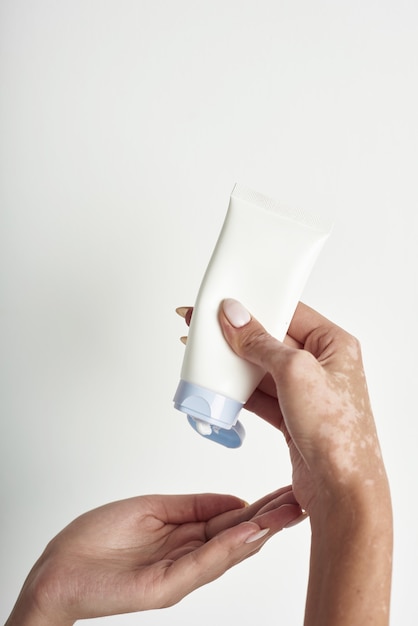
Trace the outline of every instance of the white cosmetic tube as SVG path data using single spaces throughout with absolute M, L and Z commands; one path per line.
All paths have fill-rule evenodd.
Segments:
M 332 220 L 315 217 L 298 210 L 284 209 L 276 201 L 236 184 L 231 195 L 229 206 L 222 229 L 199 290 L 192 318 L 181 373 L 181 379 L 174 398 L 175 408 L 187 413 L 190 424 L 203 436 L 231 448 L 240 446 L 246 432 L 237 420 L 239 412 L 264 375 L 262 370 L 237 356 L 228 345 L 222 333 L 218 319 L 221 302 L 228 297 L 240 301 L 278 340 L 283 340 L 310 272 L 332 228 Z

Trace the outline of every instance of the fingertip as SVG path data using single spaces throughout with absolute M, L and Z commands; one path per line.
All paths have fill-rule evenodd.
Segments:
M 308 513 L 306 511 L 302 511 L 299 515 L 289 522 L 284 526 L 284 529 L 287 529 L 299 524 L 309 517 Z
M 248 310 L 238 301 L 232 298 L 228 298 L 222 301 L 222 309 L 225 316 L 231 325 L 235 328 L 241 328 L 246 325 L 251 321 L 252 317 Z
M 245 541 L 245 544 L 255 543 L 253 542 L 259 541 L 263 538 L 270 532 L 270 528 L 264 528 L 257 531 L 253 532 L 249 535 Z
M 175 309 L 175 311 L 180 317 L 185 318 L 190 308 L 191 307 L 184 306 L 180 306 Z
M 218 536 L 220 537 L 223 535 L 225 541 L 227 541 L 231 546 L 233 550 L 239 550 L 243 547 L 251 543 L 255 543 L 265 537 L 270 531 L 269 527 L 265 527 L 252 520 L 244 521 L 231 528 L 224 531 Z
M 179 307 L 178 306 L 175 310 L 178 315 L 183 318 L 184 318 L 187 325 L 190 326 L 191 319 L 193 312 L 193 307 L 183 306 Z
M 226 340 L 235 353 L 242 358 L 254 364 L 262 367 L 264 371 L 269 371 L 270 362 L 266 361 L 266 357 L 271 356 L 271 348 L 276 346 L 276 340 L 270 335 L 259 321 L 238 301 L 231 298 L 226 298 L 221 304 L 219 318 L 223 333 Z
M 306 519 L 307 515 L 300 507 L 298 504 L 290 503 L 285 503 L 275 508 L 267 509 L 259 515 L 255 516 L 254 521 L 262 527 L 270 527 L 272 534 L 274 534 L 299 523 L 305 519 Z

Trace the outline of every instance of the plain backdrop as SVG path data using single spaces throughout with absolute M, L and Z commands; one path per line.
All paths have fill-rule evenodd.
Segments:
M 415 578 L 418 559 L 416 485 L 417 470 L 417 310 L 418 4 L 410 0 L 177 0 L 1 0 L 0 5 L 0 272 L 0 418 L 1 499 L 0 504 L 0 619 L 6 619 L 26 575 L 48 540 L 78 514 L 108 501 L 144 493 L 231 492 L 250 501 L 290 481 L 290 467 L 283 437 L 250 414 L 242 415 L 248 435 L 241 449 L 229 451 L 197 436 L 171 404 L 182 362 L 184 323 L 174 312 L 175 306 L 192 304 L 224 217 L 235 181 L 297 208 L 335 213 L 335 228 L 309 280 L 302 299 L 360 338 L 381 442 L 392 489 L 396 531 L 392 610 L 392 624 L 418 623 Z M 275 536 L 259 554 L 171 609 L 88 621 L 95 624 L 194 625 L 269 623 L 290 626 L 302 625 L 309 552 L 308 522 Z

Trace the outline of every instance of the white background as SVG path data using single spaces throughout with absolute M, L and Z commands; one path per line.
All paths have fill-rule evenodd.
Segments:
M 48 540 L 75 516 L 105 502 L 142 493 L 232 492 L 250 501 L 290 481 L 290 467 L 282 437 L 251 415 L 243 415 L 248 437 L 240 451 L 227 451 L 198 437 L 171 405 L 184 351 L 178 337 L 186 332 L 174 307 L 192 303 L 220 228 L 235 181 L 290 205 L 336 213 L 336 225 L 304 292 L 304 300 L 360 338 L 383 451 L 392 487 L 396 529 L 392 624 L 415 624 L 418 620 L 416 600 L 417 532 L 416 478 L 418 474 L 417 435 L 417 274 L 418 4 L 410 0 L 256 0 L 165 0 L 3 0 L 0 4 L 0 101 L 1 213 L 0 392 L 1 535 L 0 619 L 6 619 L 26 574 Z M 260 554 L 171 609 L 99 620 L 94 624 L 196 625 L 269 623 L 294 626 L 302 624 L 310 532 L 307 523 L 276 536 Z

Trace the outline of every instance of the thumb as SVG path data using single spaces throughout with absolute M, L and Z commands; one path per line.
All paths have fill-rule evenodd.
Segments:
M 270 335 L 265 329 L 249 312 L 241 303 L 233 299 L 225 299 L 222 303 L 219 315 L 219 319 L 222 330 L 226 340 L 237 355 L 254 364 L 259 366 L 266 372 L 273 372 L 282 359 L 294 352 L 294 349 L 287 346 Z

